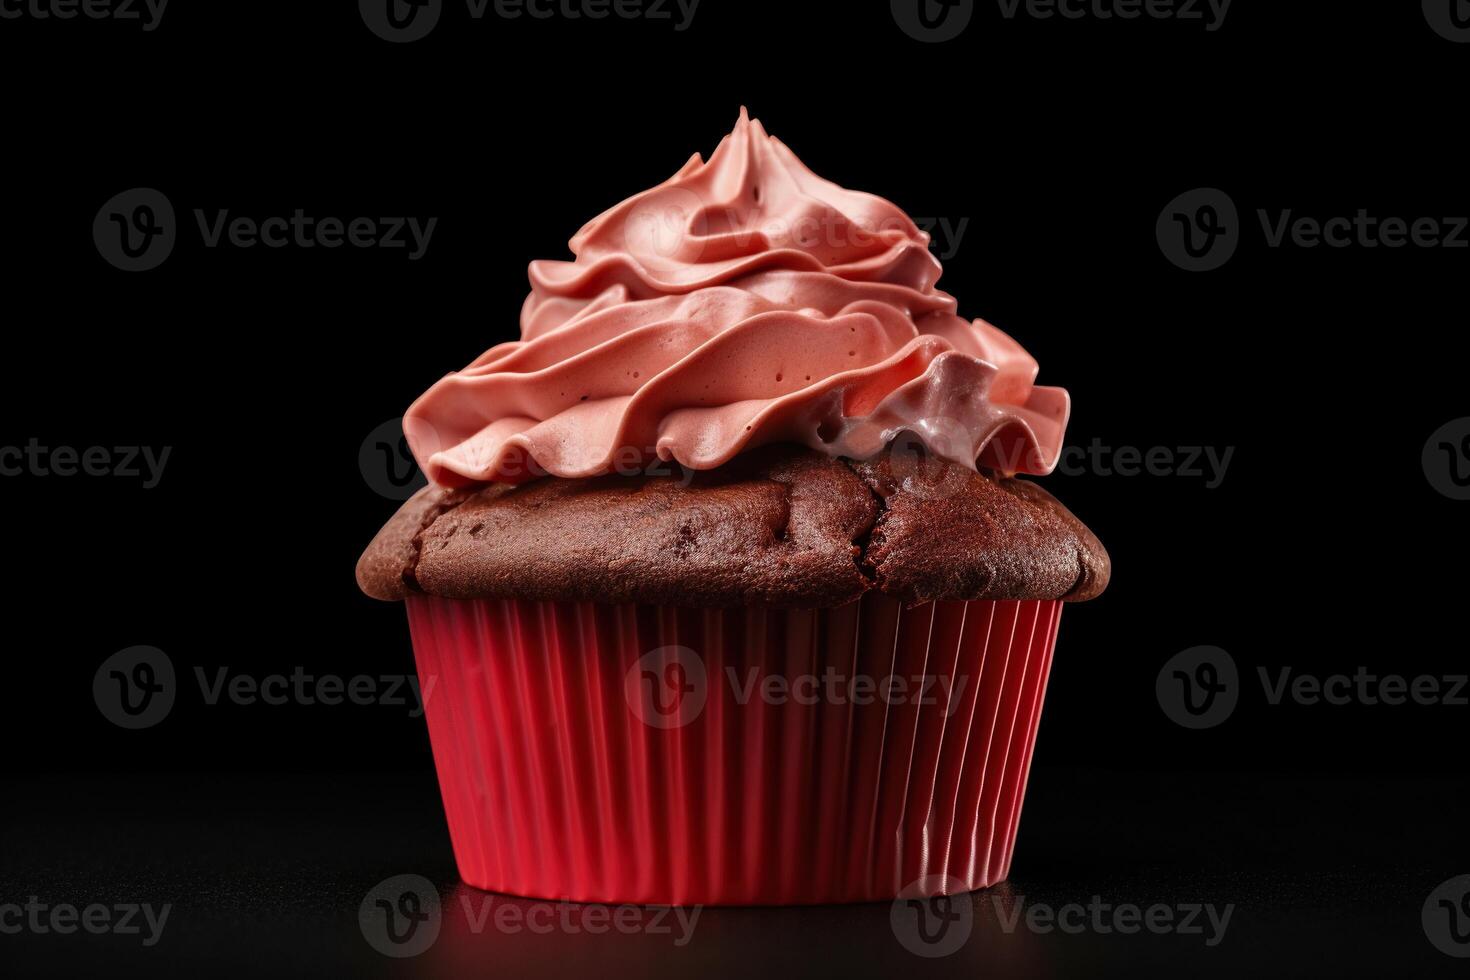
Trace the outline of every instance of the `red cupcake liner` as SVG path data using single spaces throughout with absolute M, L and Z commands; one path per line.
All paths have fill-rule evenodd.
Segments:
M 899 894 L 964 892 L 1001 882 L 1009 870 L 1062 604 L 1054 601 L 935 602 L 908 609 L 878 593 L 844 607 L 828 611 L 719 610 L 413 597 L 407 603 L 430 734 L 456 860 L 463 880 L 476 888 L 546 899 L 647 904 L 794 904 L 891 900 Z

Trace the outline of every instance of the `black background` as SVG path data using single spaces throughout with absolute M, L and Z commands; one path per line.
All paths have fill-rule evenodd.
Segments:
M 1074 400 L 1069 445 L 1234 449 L 1224 480 L 1077 472 L 1046 482 L 1109 546 L 1116 573 L 1106 596 L 1066 613 L 1012 889 L 1059 903 L 1102 893 L 1136 900 L 1235 901 L 1254 910 L 1220 951 L 1165 938 L 1032 937 L 930 963 L 884 947 L 886 910 L 730 914 L 679 956 L 580 942 L 516 944 L 434 966 L 470 975 L 562 969 L 677 974 L 728 962 L 807 969 L 987 972 L 1003 961 L 1015 976 L 1140 969 L 1433 972 L 1459 965 L 1427 944 L 1418 906 L 1437 883 L 1470 870 L 1459 807 L 1464 785 L 1465 707 L 1268 704 L 1255 671 L 1463 674 L 1465 504 L 1436 493 L 1420 464 L 1426 439 L 1465 410 L 1465 249 L 1268 248 L 1256 212 L 1414 218 L 1465 215 L 1462 93 L 1470 49 L 1435 35 L 1418 5 L 1236 4 L 1214 33 L 1198 22 L 1006 19 L 986 2 L 958 40 L 926 45 L 905 35 L 884 3 L 793 4 L 703 0 L 688 31 L 651 21 L 472 20 L 453 2 L 429 38 L 397 46 L 372 36 L 352 3 L 171 5 L 156 31 L 113 21 L 0 20 L 5 109 L 5 382 L 0 391 L 0 445 L 173 447 L 162 481 L 28 475 L 0 478 L 10 570 L 3 893 L 123 901 L 132 885 L 179 903 L 178 940 L 142 954 L 95 940 L 0 936 L 28 970 L 66 973 L 79 955 L 159 973 L 221 957 L 252 969 L 312 973 L 413 967 L 376 960 L 354 933 L 355 904 L 375 880 L 412 869 L 455 887 L 424 725 L 398 706 L 206 705 L 192 672 L 403 674 L 413 667 L 402 610 L 361 597 L 351 575 L 359 550 L 394 509 L 359 465 L 361 443 L 438 377 L 515 334 L 530 259 L 567 257 L 566 241 L 588 218 L 712 150 L 745 105 L 823 177 L 890 198 L 912 215 L 970 221 L 939 285 L 1022 342 Z M 204 248 L 193 209 L 249 216 L 438 217 L 426 257 L 409 262 L 404 250 Z M 185 681 L 171 716 L 147 731 L 121 732 L 93 704 L 91 677 L 108 654 L 141 643 L 165 650 Z M 1201 643 L 1229 650 L 1243 674 L 1240 708 L 1219 728 L 1187 732 L 1161 712 L 1153 684 L 1165 660 Z M 159 188 L 179 213 L 179 245 L 159 269 L 128 275 L 103 261 L 90 230 L 103 201 L 134 186 Z M 1185 273 L 1162 255 L 1154 223 L 1172 197 L 1199 186 L 1224 189 L 1241 211 L 1240 250 L 1217 272 Z

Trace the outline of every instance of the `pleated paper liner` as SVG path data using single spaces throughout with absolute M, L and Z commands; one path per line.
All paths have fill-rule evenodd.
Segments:
M 645 904 L 797 904 L 890 900 L 919 880 L 946 882 L 943 891 L 973 890 L 1000 882 L 1008 874 L 1062 605 L 1053 601 L 936 602 L 909 609 L 878 593 L 831 611 L 695 610 L 663 607 L 410 598 L 408 608 L 430 734 L 456 859 L 463 881 L 478 888 L 544 899 Z

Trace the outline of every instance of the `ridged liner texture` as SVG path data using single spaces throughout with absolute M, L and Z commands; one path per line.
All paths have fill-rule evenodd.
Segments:
M 711 609 L 409 596 L 407 604 L 430 732 L 454 851 L 462 879 L 476 888 L 545 899 L 660 904 L 769 905 L 888 900 L 919 887 L 953 893 L 991 886 L 1008 875 L 1058 627 L 1060 600 L 939 601 L 908 608 L 899 600 L 874 592 L 831 610 Z M 830 669 L 840 678 L 933 678 L 926 690 L 867 703 L 798 685 L 785 704 L 747 693 L 751 679 L 825 677 Z M 683 690 L 681 703 L 664 698 L 668 680 Z

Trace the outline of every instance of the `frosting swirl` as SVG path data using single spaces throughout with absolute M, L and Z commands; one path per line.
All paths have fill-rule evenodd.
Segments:
M 545 473 L 573 479 L 637 469 L 657 458 L 695 469 L 714 469 L 745 449 L 786 440 L 851 458 L 868 458 L 905 429 L 920 437 L 931 452 L 971 467 L 1044 474 L 1056 465 L 1070 406 L 1065 390 L 1033 385 L 1039 365 L 1012 338 L 985 322 L 960 319 L 954 298 L 934 287 L 943 270 L 928 249 L 929 237 L 895 205 L 877 196 L 847 190 L 818 177 L 742 110 L 738 124 L 706 163 L 697 154 L 671 179 L 612 208 L 586 225 L 569 243 L 576 260 L 531 263 L 531 292 L 521 312 L 521 341 L 499 344 L 419 397 L 405 417 L 405 432 L 416 459 L 431 480 L 445 486 L 522 481 Z

